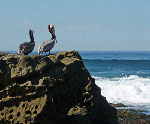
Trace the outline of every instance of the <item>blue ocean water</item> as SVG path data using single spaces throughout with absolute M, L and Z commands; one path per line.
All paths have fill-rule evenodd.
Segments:
M 81 56 L 83 59 L 85 66 L 88 70 L 93 78 L 95 78 L 96 84 L 101 88 L 101 92 L 103 96 L 105 96 L 108 102 L 113 103 L 122 103 L 134 108 L 134 109 L 147 110 L 147 114 L 150 114 L 150 52 L 115 52 L 105 52 L 100 51 L 96 52 L 79 52 Z
M 144 53 L 147 55 L 145 55 L 142 53 L 121 53 L 114 53 L 116 52 L 110 53 L 94 52 L 89 54 L 91 55 L 86 56 L 87 53 L 81 53 L 81 55 L 83 58 L 85 65 L 88 69 L 90 72 L 92 76 L 103 77 L 107 78 L 122 77 L 133 75 L 138 75 L 136 76 L 147 78 L 145 77 L 150 77 L 150 53 Z
M 95 78 L 95 82 L 101 89 L 101 94 L 106 97 L 107 101 L 110 103 L 122 103 L 134 108 L 134 109 L 147 110 L 147 113 L 150 114 L 150 52 L 136 52 L 122 51 L 116 52 L 118 51 L 113 52 L 107 51 L 78 51 L 81 56 L 83 60 L 85 66 L 88 70 L 93 78 Z M 37 55 L 37 51 L 33 51 L 30 55 Z M 15 51 L 9 51 L 9 53 L 18 53 Z M 54 54 L 58 52 L 57 51 L 53 51 L 50 53 Z M 45 53 L 41 54 L 45 56 Z

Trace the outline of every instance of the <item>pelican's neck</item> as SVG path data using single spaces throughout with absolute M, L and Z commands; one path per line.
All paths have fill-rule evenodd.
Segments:
M 50 28 L 49 27 L 49 31 L 52 35 L 52 39 L 56 39 L 56 37 L 54 29 L 53 30 Z
M 33 34 L 34 33 L 30 34 L 30 39 L 31 39 L 30 43 L 34 43 L 34 38 Z
M 34 43 L 34 37 L 32 37 L 30 36 L 31 41 L 30 42 L 30 43 Z
M 56 37 L 54 33 L 52 33 L 52 39 L 56 39 Z

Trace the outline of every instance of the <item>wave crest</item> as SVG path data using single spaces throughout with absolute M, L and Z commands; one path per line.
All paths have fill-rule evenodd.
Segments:
M 97 85 L 101 88 L 101 94 L 106 97 L 107 101 L 111 103 L 122 103 L 128 105 L 145 105 L 150 103 L 150 78 L 146 78 L 140 77 L 136 75 L 130 75 L 129 77 L 125 76 L 127 77 L 118 78 L 120 77 L 110 78 L 94 77 Z

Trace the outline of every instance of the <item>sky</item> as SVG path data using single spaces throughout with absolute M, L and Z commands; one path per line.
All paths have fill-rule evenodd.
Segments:
M 48 25 L 52 23 L 55 27 L 55 31 L 57 42 L 52 50 L 53 51 L 69 51 L 73 50 L 80 51 L 150 51 L 150 0 L 0 0 L 0 51 L 17 51 L 20 44 L 30 41 L 29 33 L 29 29 L 33 29 L 34 31 L 35 46 L 34 51 L 38 51 L 38 47 L 42 42 L 51 38 L 52 37 L 48 30 Z

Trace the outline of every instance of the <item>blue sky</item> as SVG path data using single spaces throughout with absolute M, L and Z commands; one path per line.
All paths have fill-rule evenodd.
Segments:
M 51 34 L 49 33 L 47 28 L 49 24 L 54 24 L 55 28 L 56 35 L 58 42 L 51 51 L 66 51 L 70 50 L 85 51 L 150 51 L 150 0 L 73 0 L 75 1 L 69 0 L 10 0 L 1 0 L 0 5 L 0 23 L 1 27 L 0 34 L 0 51 L 17 51 L 20 44 L 24 42 L 29 42 L 30 40 L 28 30 L 32 29 L 36 32 L 34 33 L 35 41 L 35 46 L 34 51 L 38 51 L 38 46 L 44 41 L 51 38 Z

